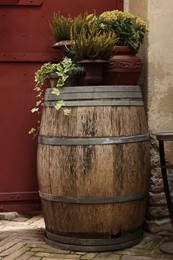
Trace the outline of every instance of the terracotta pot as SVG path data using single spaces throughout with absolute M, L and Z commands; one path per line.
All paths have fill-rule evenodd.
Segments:
M 69 76 L 66 81 L 65 84 L 65 86 L 76 86 L 80 84 L 78 83 L 80 79 L 83 75 L 84 74 L 83 69 L 84 68 L 79 67 L 77 68 L 76 69 L 76 70 L 69 74 Z M 50 73 L 49 75 L 49 79 L 50 87 L 52 88 L 56 88 L 56 85 L 59 78 L 57 74 L 55 73 Z
M 85 76 L 82 81 L 81 79 L 80 85 L 102 85 L 103 83 L 103 70 L 106 62 L 108 61 L 102 60 L 82 60 L 77 63 L 81 64 L 85 69 Z
M 106 69 L 104 75 L 104 84 L 107 85 L 137 85 L 139 80 L 140 75 L 142 68 L 142 60 L 137 56 L 136 55 L 138 52 L 138 50 L 131 48 L 127 46 L 116 46 L 115 45 L 114 50 L 116 54 L 112 56 L 109 60 L 109 62 L 106 67 Z
M 64 41 L 59 41 L 55 43 L 52 47 L 56 49 L 61 49 L 62 51 L 66 50 L 65 46 L 67 46 L 71 45 L 71 41 L 69 40 L 62 40 Z
M 77 85 L 78 77 L 77 78 L 77 73 L 75 72 L 73 73 L 71 73 L 65 83 L 65 86 L 73 86 Z M 59 78 L 56 73 L 50 73 L 49 80 L 51 89 L 52 88 L 56 88 L 56 85 Z
M 59 78 L 57 74 L 55 73 L 50 73 L 49 76 L 49 80 L 50 86 L 51 88 L 55 88 L 58 80 Z

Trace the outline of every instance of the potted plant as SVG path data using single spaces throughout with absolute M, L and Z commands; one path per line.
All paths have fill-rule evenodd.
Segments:
M 111 10 L 113 11 L 108 11 L 104 12 L 98 16 L 98 22 L 100 26 L 100 29 L 104 31 L 114 31 L 117 35 L 117 39 L 116 46 L 128 46 L 135 49 L 138 49 L 140 44 L 143 44 L 145 33 L 148 32 L 148 28 L 146 22 L 143 20 L 138 16 L 136 16 L 129 12 L 124 12 L 117 10 Z
M 124 85 L 137 85 L 138 81 L 142 68 L 142 60 L 136 55 L 138 51 L 141 44 L 143 44 L 144 39 L 145 35 L 148 31 L 147 23 L 138 16 L 136 16 L 129 12 L 124 12 L 117 10 L 113 10 L 104 12 L 97 17 L 99 26 L 101 31 L 114 31 L 117 35 L 117 40 L 115 48 L 114 46 L 114 51 L 115 55 L 111 57 L 111 58 L 107 66 L 107 72 L 105 75 L 105 80 L 106 84 Z
M 55 48 L 61 48 L 61 49 L 64 53 L 66 50 L 65 46 L 69 46 L 71 44 L 70 37 L 70 33 L 71 29 L 75 23 L 76 30 L 78 34 L 80 31 L 81 26 L 82 28 L 83 19 L 82 15 L 78 15 L 78 16 L 73 18 L 69 15 L 68 17 L 63 16 L 59 11 L 58 13 L 54 13 L 52 20 L 49 24 L 52 32 L 57 42 L 52 46 Z
M 110 31 L 104 32 L 100 30 L 98 24 L 97 20 L 93 14 L 86 17 L 81 28 L 80 32 L 77 31 L 77 27 L 74 23 L 74 27 L 71 30 L 71 45 L 68 50 L 77 57 L 79 63 L 85 67 L 86 73 L 85 79 L 88 85 L 95 85 L 101 84 L 103 79 L 102 74 L 101 68 L 103 68 L 103 64 L 108 61 L 112 54 L 113 47 L 116 41 L 116 36 L 114 32 Z
M 61 92 L 60 89 L 61 87 L 71 85 L 75 85 L 76 81 L 75 82 L 74 77 L 77 78 L 76 75 L 76 67 L 75 65 L 70 58 L 64 56 L 63 60 L 58 63 L 53 63 L 49 62 L 42 65 L 40 69 L 38 69 L 35 73 L 35 80 L 36 84 L 34 88 L 34 89 L 37 93 L 36 98 L 36 103 L 34 108 L 32 108 L 31 112 L 33 113 L 37 112 L 40 115 L 42 111 L 43 103 L 43 98 L 44 90 L 43 86 L 45 85 L 47 81 L 49 81 L 51 89 L 50 93 L 59 96 Z M 64 104 L 63 100 L 58 100 L 54 106 L 56 110 L 58 110 L 64 106 Z M 34 136 L 38 133 L 39 127 L 40 121 L 38 121 L 38 125 L 37 129 L 33 127 L 29 132 L 29 134 L 34 134 Z M 70 113 L 70 109 L 64 108 L 63 107 L 64 115 L 68 115 Z

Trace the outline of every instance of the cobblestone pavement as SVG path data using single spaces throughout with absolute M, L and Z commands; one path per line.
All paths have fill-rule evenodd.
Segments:
M 140 260 L 163 259 L 173 259 L 173 255 L 170 255 L 162 253 L 159 248 L 160 244 L 166 241 L 173 240 L 173 233 L 167 234 L 154 235 L 145 233 L 144 238 L 141 243 L 131 248 L 120 251 L 117 251 L 101 253 L 94 252 L 94 253 L 77 252 L 67 251 L 52 247 L 46 244 L 44 240 L 44 221 L 42 215 L 20 215 L 16 213 L 11 213 L 5 215 L 5 219 L 3 214 L 0 214 L 0 259 L 7 260 L 25 260 L 29 259 L 34 260 L 56 260 L 54 259 L 63 260 L 106 260 Z

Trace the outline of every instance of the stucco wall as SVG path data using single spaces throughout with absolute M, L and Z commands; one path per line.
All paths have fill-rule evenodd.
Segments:
M 163 5 L 163 0 L 150 0 L 148 3 L 148 18 L 150 30 L 148 41 L 148 114 L 148 120 L 150 132 L 152 137 L 152 150 L 151 148 L 152 156 L 151 188 L 150 197 L 149 219 L 152 219 L 151 224 L 151 229 L 170 229 L 171 226 L 164 195 L 159 167 L 157 160 L 157 143 L 155 140 L 155 133 L 161 131 L 173 130 L 173 83 L 172 79 L 173 75 L 172 71 L 173 67 L 173 52 L 170 51 L 172 46 L 173 38 L 173 22 L 172 18 L 173 0 L 166 0 Z M 166 149 L 167 153 L 167 160 L 170 161 L 172 154 L 173 143 Z M 171 192 L 173 189 L 173 173 L 169 171 L 170 188 Z
M 172 19 L 173 2 L 172 0 L 168 0 L 163 4 L 163 0 L 124 0 L 124 7 L 125 11 L 129 11 L 135 14 L 140 16 L 148 22 L 150 31 L 148 35 L 147 58 L 148 59 L 147 64 L 148 69 L 147 74 L 147 79 L 145 83 L 145 88 L 148 84 L 148 120 L 150 129 L 152 133 L 154 133 L 163 130 L 173 130 L 173 52 L 172 48 L 173 36 L 173 17 Z M 141 47 L 145 49 L 145 45 Z
M 147 215 L 147 227 L 151 232 L 155 232 L 165 230 L 169 230 L 171 226 L 164 193 L 160 167 L 158 144 L 155 133 L 160 131 L 169 130 L 173 130 L 173 53 L 172 49 L 173 35 L 173 20 L 172 16 L 173 4 L 173 0 L 162 1 L 164 0 L 124 0 L 124 10 L 129 11 L 141 17 L 148 22 L 149 28 L 149 33 L 141 50 L 140 54 L 144 62 L 144 66 L 140 84 L 143 90 L 146 107 L 149 129 L 151 137 L 151 181 L 149 201 L 149 207 Z M 171 156 L 173 159 L 173 143 L 171 143 L 167 149 L 167 160 L 170 161 Z M 169 171 L 170 189 L 173 190 L 173 173 Z
M 168 130 L 173 129 L 173 53 L 172 49 L 173 37 L 173 18 L 172 20 L 173 0 L 167 0 L 164 5 L 162 0 L 151 0 L 148 6 L 149 14 L 150 30 L 149 41 L 148 64 L 149 72 L 148 76 L 149 94 L 148 98 L 149 112 L 149 122 L 150 128 L 152 132 L 156 132 L 162 130 Z
M 148 92 L 147 83 L 148 77 L 147 79 L 148 71 L 148 35 L 146 35 L 144 42 L 144 43 L 140 48 L 138 55 L 142 58 L 143 62 L 143 67 L 141 76 L 140 81 L 140 83 L 142 90 L 144 98 L 145 106 L 146 106 L 146 110 L 147 112 Z M 129 11 L 134 14 L 139 16 L 147 22 L 148 22 L 148 1 L 146 0 L 124 0 L 124 11 Z

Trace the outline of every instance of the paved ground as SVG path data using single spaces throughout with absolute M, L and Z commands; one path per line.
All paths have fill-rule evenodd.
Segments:
M 54 259 L 63 260 L 106 260 L 140 260 L 163 259 L 173 259 L 173 255 L 170 255 L 162 253 L 159 248 L 159 245 L 166 241 L 173 239 L 173 234 L 155 235 L 150 234 L 146 233 L 143 240 L 138 245 L 128 249 L 120 251 L 109 252 L 103 253 L 93 253 L 75 252 L 67 251 L 51 247 L 45 243 L 44 238 L 44 221 L 41 215 L 27 216 L 23 216 L 15 214 L 9 213 L 12 215 L 5 215 L 5 220 L 3 214 L 0 214 L 0 259 L 7 260 L 25 260 L 29 259 L 34 260 L 56 260 Z

